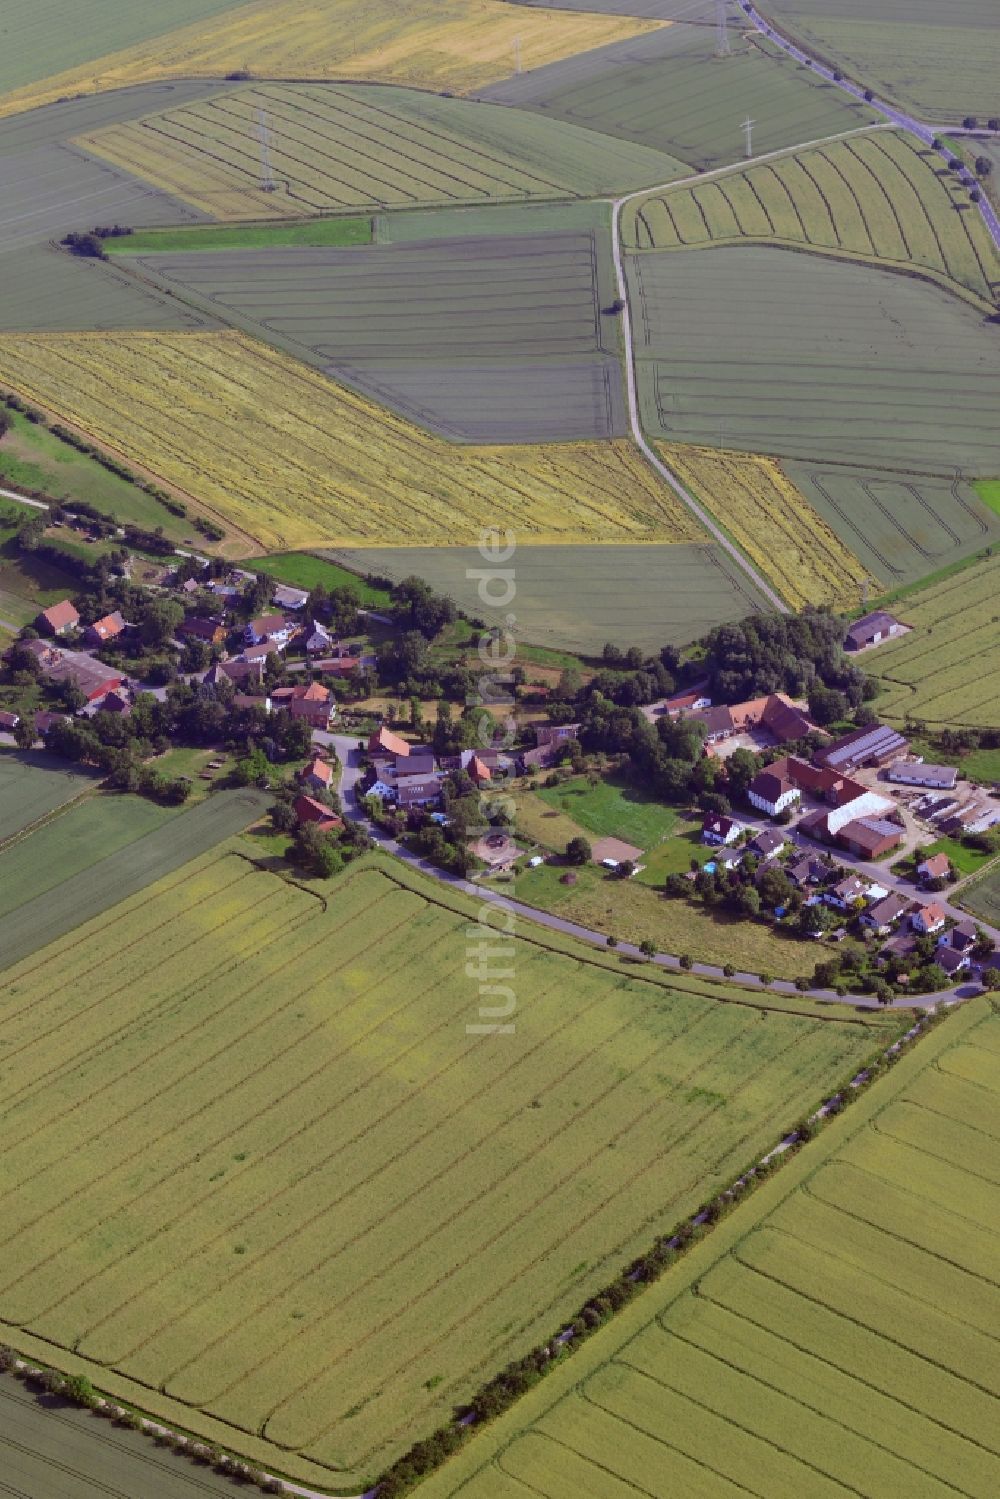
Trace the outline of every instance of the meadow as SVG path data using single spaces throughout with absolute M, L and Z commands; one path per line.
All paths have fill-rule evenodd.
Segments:
M 932 0 L 767 0 L 766 12 L 816 55 L 846 71 L 848 75 L 925 118 L 944 121 L 961 120 L 967 113 L 996 113 L 996 79 L 1000 64 L 1000 16 L 990 0 L 951 0 L 945 10 Z
M 499 0 L 366 0 L 363 6 L 356 0 L 256 0 L 237 6 L 194 0 L 170 0 L 163 27 L 152 36 L 148 18 L 136 34 L 118 33 L 127 44 L 99 55 L 88 48 L 84 66 L 71 57 L 56 59 L 45 76 L 36 65 L 31 83 L 11 78 L 6 96 L 0 99 L 0 114 L 32 109 L 68 95 L 124 87 L 156 79 L 222 78 L 240 72 L 276 79 L 369 79 L 460 93 L 505 77 L 516 70 L 515 44 L 519 43 L 521 67 L 531 70 L 557 59 L 649 31 L 656 23 L 596 15 L 521 11 Z M 65 0 L 49 0 L 45 25 L 54 27 L 58 14 L 68 15 Z M 125 0 L 114 0 L 114 15 L 128 8 Z M 89 0 L 88 9 L 99 9 L 104 0 Z M 100 31 L 108 41 L 115 32 Z
M 997 590 L 1000 585 L 1000 556 L 985 558 L 910 595 L 895 608 L 913 632 L 880 648 L 872 655 L 870 669 L 882 686 L 874 707 L 881 717 L 900 724 L 907 716 L 935 728 L 945 725 L 1000 727 L 1000 704 L 996 689 L 996 668 L 1000 646 L 1000 616 L 997 612 Z
M 721 453 L 706 449 L 659 444 L 664 461 L 736 541 L 793 608 L 826 604 L 842 609 L 860 602 L 870 581 L 879 592 L 878 579 L 871 579 L 858 559 L 797 490 L 776 460 L 755 455 Z
M 326 545 L 473 543 L 487 514 L 498 529 L 515 528 L 523 541 L 693 540 L 697 524 L 626 442 L 455 449 L 296 362 L 234 333 L 215 334 L 0 337 L 0 366 L 21 393 L 59 412 L 124 457 L 154 471 L 269 552 Z
M 208 800 L 186 809 L 166 809 L 138 796 L 102 792 L 89 796 L 0 848 L 0 968 L 9 966 L 103 912 L 245 828 L 263 813 L 267 803 L 259 791 L 216 791 Z M 33 812 L 32 822 L 49 809 L 33 810 L 41 798 L 64 796 L 79 776 L 46 757 L 45 767 L 31 774 L 46 777 L 45 785 L 7 780 L 9 759 L 0 757 L 0 787 L 5 815 L 14 819 L 24 818 L 23 805 Z M 13 794 L 20 787 L 17 810 L 13 805 Z
M 635 319 L 641 407 L 647 432 L 671 441 L 793 458 L 920 471 L 932 475 L 1000 473 L 1000 432 L 994 416 L 1000 404 L 1000 377 L 993 331 L 976 310 L 942 289 L 911 277 L 888 275 L 874 268 L 765 246 L 725 247 L 708 254 L 694 249 L 631 256 L 626 264 Z
M 487 104 L 389 86 L 272 84 L 247 86 L 77 138 L 76 145 L 219 218 L 290 217 L 350 209 L 543 198 L 593 197 L 666 181 L 685 172 L 685 164 L 664 153 L 569 124 Z M 265 110 L 275 188 L 265 192 L 260 186 L 259 113 Z
M 541 788 L 534 793 L 550 808 L 561 810 L 593 836 L 614 836 L 646 849 L 659 842 L 672 832 L 678 821 L 678 814 L 651 796 L 622 782 L 605 778 L 592 788 L 583 777 L 576 777 L 551 788 Z
M 585 441 L 624 435 L 626 427 L 616 319 L 603 311 L 615 300 L 615 285 L 607 230 L 596 226 L 585 230 L 377 245 L 366 250 L 285 248 L 140 256 L 139 269 L 184 298 L 350 384 L 353 388 L 442 436 L 463 442 Z
M 141 230 L 108 240 L 105 247 L 110 255 L 128 255 L 198 251 L 257 249 L 291 246 L 313 248 L 358 246 L 370 244 L 372 237 L 372 220 L 367 217 L 336 217 L 316 220 L 232 225 L 209 224 L 193 227 L 165 228 Z
M 16 538 L 17 530 L 29 513 L 28 508 L 14 502 L 0 499 L 0 616 L 19 628 L 32 622 L 41 609 L 72 594 L 76 587 L 76 578 L 72 573 L 36 556 L 22 553 Z
M 743 119 L 754 119 L 753 149 L 758 154 L 823 138 L 876 122 L 876 115 L 863 104 L 852 102 L 831 84 L 825 84 L 786 55 L 770 55 L 731 28 L 732 57 L 717 59 L 715 27 L 677 24 L 646 37 L 527 72 L 479 92 L 480 97 L 517 106 L 669 153 L 699 171 L 740 160 L 744 153 Z
M 46 817 L 62 805 L 79 797 L 92 786 L 95 777 L 84 771 L 44 757 L 4 750 L 0 755 L 0 847 L 6 847 L 13 838 L 34 823 Z
M 720 547 L 712 545 L 647 543 L 642 545 L 536 546 L 520 549 L 516 561 L 516 597 L 508 606 L 490 607 L 480 598 L 478 581 L 468 573 L 484 565 L 477 550 L 450 547 L 343 550 L 337 553 L 352 568 L 378 571 L 398 579 L 416 572 L 471 615 L 499 624 L 512 610 L 517 616 L 519 639 L 598 657 L 606 642 L 657 652 L 665 643 L 687 645 L 716 624 L 745 617 L 765 607 L 747 577 Z
M 605 1499 L 735 1498 L 740 1494 L 933 1498 L 957 1492 L 974 1499 L 990 1499 L 1000 1482 L 996 1340 L 1000 1335 L 995 1244 L 1000 1212 L 995 1158 L 1000 1135 L 1000 1098 L 996 1086 L 1000 1020 L 982 999 L 964 1007 L 739 1207 L 644 1294 L 426 1484 L 427 1499 L 497 1499 L 522 1492 L 548 1499 L 598 1493 Z
M 255 571 L 268 573 L 278 581 L 307 590 L 322 586 L 329 590 L 345 587 L 353 588 L 364 605 L 377 609 L 390 603 L 389 593 L 386 588 L 369 583 L 363 576 L 324 558 L 305 553 L 285 553 L 247 560 L 247 566 Z M 372 561 L 372 570 L 376 570 L 376 561 Z
M 911 583 L 978 552 L 1000 538 L 1000 507 L 990 507 L 988 486 L 918 473 L 892 472 L 802 461 L 789 461 L 782 465 L 789 479 L 864 566 L 870 576 L 893 588 Z
M 1000 260 L 984 223 L 939 157 L 902 132 L 886 131 L 839 141 L 714 179 L 699 186 L 668 191 L 628 204 L 623 215 L 625 245 L 637 251 L 729 244 L 771 242 L 903 268 L 913 268 L 993 306 L 1000 283 Z
M 438 1421 L 485 1376 L 549 1332 L 630 1255 L 721 1183 L 877 1044 L 887 1027 L 832 1013 L 823 1019 L 720 1002 L 725 993 L 693 979 L 640 972 L 523 931 L 517 943 L 517 992 L 529 996 L 505 1038 L 468 1032 L 484 1000 L 463 969 L 469 904 L 377 859 L 312 892 L 265 872 L 231 845 L 193 863 L 9 971 L 0 995 L 6 1127 L 0 1162 L 5 1204 L 0 1309 L 4 1336 L 44 1340 L 54 1362 L 69 1346 L 102 1386 L 227 1441 L 307 1481 L 357 1485 Z

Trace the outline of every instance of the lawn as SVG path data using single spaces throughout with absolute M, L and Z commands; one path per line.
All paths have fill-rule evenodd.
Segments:
M 678 813 L 644 791 L 612 777 L 602 778 L 592 787 L 584 777 L 576 777 L 555 787 L 538 789 L 536 795 L 551 808 L 560 809 L 592 835 L 616 837 L 647 850 L 673 832 L 678 822 Z
M 0 337 L 0 359 L 8 379 L 30 398 L 49 405 L 129 460 L 149 468 L 270 551 L 348 544 L 478 544 L 484 515 L 501 531 L 511 526 L 526 541 L 690 540 L 699 530 L 690 514 L 627 441 L 458 449 L 326 379 L 319 372 L 233 332 L 215 334 Z
M 929 845 L 920 848 L 918 857 L 922 860 L 938 853 L 946 853 L 962 877 L 976 874 L 996 856 L 967 846 L 959 840 L 948 837 L 941 837 Z
M 350 586 L 357 592 L 363 605 L 377 609 L 388 605 L 391 599 L 388 590 L 370 583 L 356 573 L 323 558 L 304 553 L 293 552 L 250 559 L 244 564 L 255 571 L 268 573 L 284 584 L 309 590 L 321 585 L 329 590 Z M 372 569 L 377 569 L 377 554 L 370 563 Z
M 335 84 L 253 84 L 194 103 L 108 127 L 77 139 L 77 144 L 113 165 L 151 182 L 217 218 L 277 218 L 360 209 L 409 208 L 422 205 L 593 197 L 664 182 L 685 172 L 684 164 L 664 153 L 576 126 L 496 106 L 411 89 Z M 260 188 L 258 111 L 266 110 L 274 191 Z M 340 240 L 253 240 L 245 243 L 345 243 Z M 227 232 L 209 229 L 210 241 Z
M 643 867 L 636 876 L 637 881 L 661 890 L 668 875 L 686 873 L 690 870 L 692 858 L 704 863 L 709 852 L 701 841 L 701 823 L 686 824 L 682 821 L 670 836 L 645 853 L 642 862 Z
M 991 308 L 998 269 L 996 251 L 981 215 L 971 209 L 967 194 L 937 155 L 903 132 L 880 132 L 805 150 L 774 162 L 743 169 L 696 186 L 664 191 L 627 205 L 622 232 L 630 249 L 653 250 L 769 242 L 879 263 L 885 267 L 916 270 Z
M 1000 1095 L 995 1086 L 1000 1020 L 978 999 L 925 1038 L 882 1080 L 741 1205 L 638 1299 L 424 1485 L 427 1499 L 493 1499 L 518 1493 L 565 1499 L 572 1495 L 718 1498 L 750 1493 L 835 1499 L 846 1494 L 934 1499 L 958 1490 L 972 1499 L 990 1499 L 1000 1483 L 995 1345 L 1000 1333 L 996 1237 L 1000 1221 L 995 1162 L 1000 1138 Z
M 332 217 L 308 222 L 294 221 L 274 224 L 212 225 L 138 230 L 106 241 L 108 253 L 121 255 L 266 248 L 286 246 L 323 247 L 366 246 L 372 241 L 372 225 L 369 217 Z
M 11 970 L 0 993 L 0 1043 L 18 1062 L 5 1090 L 0 1172 L 4 1195 L 0 1330 L 13 1343 L 90 1370 L 97 1384 L 308 1483 L 358 1491 L 415 1438 L 428 1434 L 483 1378 L 551 1332 L 658 1231 L 692 1209 L 869 1053 L 887 1028 L 846 1015 L 768 1014 L 698 980 L 634 968 L 526 926 L 515 940 L 516 1021 L 503 1037 L 471 1031 L 487 998 L 456 961 L 474 905 L 377 856 L 314 892 L 263 871 L 232 843 L 184 867 Z
M 0 101 L 0 113 L 30 109 L 68 95 L 134 85 L 156 79 L 222 78 L 240 72 L 271 78 L 371 79 L 459 93 L 515 72 L 515 44 L 519 38 L 522 67 L 529 69 L 651 29 L 651 23 L 616 17 L 522 11 L 499 0 L 410 0 L 403 12 L 395 0 L 368 0 L 360 10 L 356 0 L 253 0 L 238 6 L 204 0 L 173 0 L 157 22 L 99 27 L 96 46 L 78 41 L 88 28 L 89 13 L 101 10 L 103 0 L 70 10 L 65 0 L 51 0 L 37 11 L 34 26 L 54 28 L 72 15 L 70 44 L 42 51 L 42 38 L 33 36 L 28 52 L 33 64 L 23 77 L 13 70 L 6 86 L 14 91 Z M 135 7 L 119 0 L 109 7 L 115 20 Z M 50 65 L 43 69 L 39 61 L 51 52 Z
M 262 814 L 267 800 L 255 791 L 223 791 L 191 809 L 166 809 L 138 796 L 101 792 L 91 796 L 0 851 L 0 966 L 8 966 L 164 876 L 240 830 Z M 66 784 L 66 772 L 50 768 L 51 786 L 43 794 L 53 799 Z M 9 759 L 0 757 L 0 777 Z

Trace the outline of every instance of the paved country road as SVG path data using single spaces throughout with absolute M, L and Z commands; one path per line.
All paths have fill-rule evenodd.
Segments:
M 313 740 L 335 749 L 343 769 L 339 788 L 345 817 L 366 824 L 380 849 L 424 873 L 456 888 L 466 895 L 504 907 L 542 926 L 607 951 L 607 935 L 512 898 L 488 887 L 442 870 L 407 849 L 383 830 L 371 828 L 354 792 L 362 773 L 357 736 L 316 732 Z M 824 1002 L 846 1003 L 858 1008 L 877 1010 L 880 1002 L 870 996 L 839 997 L 834 990 L 813 988 L 800 992 L 791 980 L 777 980 L 765 987 L 757 974 L 741 971 L 728 978 L 720 966 L 698 962 L 689 970 L 697 975 L 763 993 L 772 993 L 808 997 Z M 928 1008 L 969 998 L 981 992 L 979 984 L 970 981 L 932 995 L 897 997 L 889 1008 Z M 681 970 L 679 956 L 660 952 L 649 961 L 662 968 Z M 623 956 L 642 960 L 643 956 L 635 945 L 621 942 L 614 951 Z M 857 865 L 860 874 L 869 869 L 885 883 L 886 871 L 879 866 Z M 966 915 L 946 906 L 946 910 L 958 919 L 967 919 Z M 999 944 L 1000 933 L 985 927 Z

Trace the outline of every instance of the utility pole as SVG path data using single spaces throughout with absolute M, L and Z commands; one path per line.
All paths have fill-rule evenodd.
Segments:
M 260 189 L 265 192 L 272 192 L 276 189 L 272 171 L 270 153 L 270 143 L 266 113 L 264 107 L 258 107 L 257 112 L 258 136 L 260 152 Z
M 519 75 L 522 71 L 521 58 L 521 39 L 519 35 L 515 37 L 514 42 L 515 74 Z
M 745 133 L 746 139 L 746 147 L 745 154 L 747 158 L 751 158 L 753 154 L 752 145 L 752 131 L 755 122 L 749 116 L 745 121 L 742 127 Z
M 717 38 L 715 56 L 720 57 L 731 57 L 731 48 L 728 30 L 727 17 L 727 6 L 728 0 L 716 0 Z

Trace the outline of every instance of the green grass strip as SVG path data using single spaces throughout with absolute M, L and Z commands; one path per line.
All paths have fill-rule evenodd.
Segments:
M 289 246 L 320 247 L 349 247 L 366 245 L 372 243 L 372 220 L 367 215 L 265 224 L 233 225 L 211 225 L 134 231 L 129 235 L 110 238 L 103 243 L 109 254 L 140 254 L 160 252 L 224 250 Z

